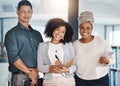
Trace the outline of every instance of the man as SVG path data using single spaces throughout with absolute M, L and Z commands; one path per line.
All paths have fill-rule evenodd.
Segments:
M 36 79 L 38 74 L 37 63 L 37 48 L 39 43 L 44 41 L 43 40 L 41 34 L 37 31 L 32 28 L 29 24 L 29 22 L 31 18 L 33 12 L 32 10 L 32 6 L 30 2 L 26 0 L 23 0 L 18 3 L 18 7 L 16 12 L 18 16 L 18 24 L 10 30 L 9 30 L 5 36 L 5 44 L 8 56 L 9 64 L 9 71 L 12 72 L 11 86 L 23 86 L 23 82 L 26 78 L 30 78 L 32 80 L 31 85 L 34 86 L 36 83 Z

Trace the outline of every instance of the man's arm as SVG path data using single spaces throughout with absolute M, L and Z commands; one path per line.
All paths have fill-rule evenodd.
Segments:
M 14 62 L 13 65 L 20 70 L 27 74 L 30 74 L 30 70 L 29 69 L 23 62 L 20 58 Z

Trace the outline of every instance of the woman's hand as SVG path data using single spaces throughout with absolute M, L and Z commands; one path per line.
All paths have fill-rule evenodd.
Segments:
M 60 60 L 56 60 L 55 63 L 55 65 L 61 65 L 62 63 L 62 61 Z
M 99 63 L 104 64 L 108 64 L 109 63 L 109 59 L 107 57 L 103 56 L 101 56 L 99 60 Z
M 68 68 L 63 66 L 62 68 L 57 67 L 56 70 L 58 73 L 64 73 L 69 72 L 69 69 Z
M 49 68 L 49 72 L 52 73 L 58 73 L 56 71 L 57 65 L 51 65 Z
M 68 68 L 63 66 L 64 65 L 51 65 L 49 71 L 50 69 L 50 73 L 64 73 L 69 72 L 69 69 Z

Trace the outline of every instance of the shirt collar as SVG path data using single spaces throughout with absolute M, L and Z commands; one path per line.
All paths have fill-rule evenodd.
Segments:
M 18 25 L 21 29 L 26 30 L 28 31 L 25 26 L 24 26 L 19 22 L 18 21 Z M 32 27 L 29 25 L 30 29 L 29 31 L 33 31 Z

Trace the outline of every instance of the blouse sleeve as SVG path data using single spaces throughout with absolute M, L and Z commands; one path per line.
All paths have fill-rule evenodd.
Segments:
M 44 45 L 43 47 L 44 43 L 40 43 L 38 47 L 37 56 L 37 63 L 38 69 L 40 72 L 45 73 L 49 72 L 49 68 L 51 66 L 44 63 L 44 58 L 46 58 L 44 54 L 44 47 L 45 49 Z
M 74 60 L 73 65 L 69 67 L 69 73 L 74 73 L 76 70 L 75 57 L 75 51 L 72 43 L 69 43 L 68 48 L 69 46 L 70 51 L 70 55 L 71 59 L 74 58 Z
M 107 58 L 109 58 L 109 64 L 114 64 L 115 63 L 115 53 L 113 52 L 112 48 L 108 42 L 104 40 L 103 42 L 104 42 L 104 52 Z M 113 54 L 110 54 L 111 52 L 113 52 Z M 109 54 L 109 55 L 108 54 Z

